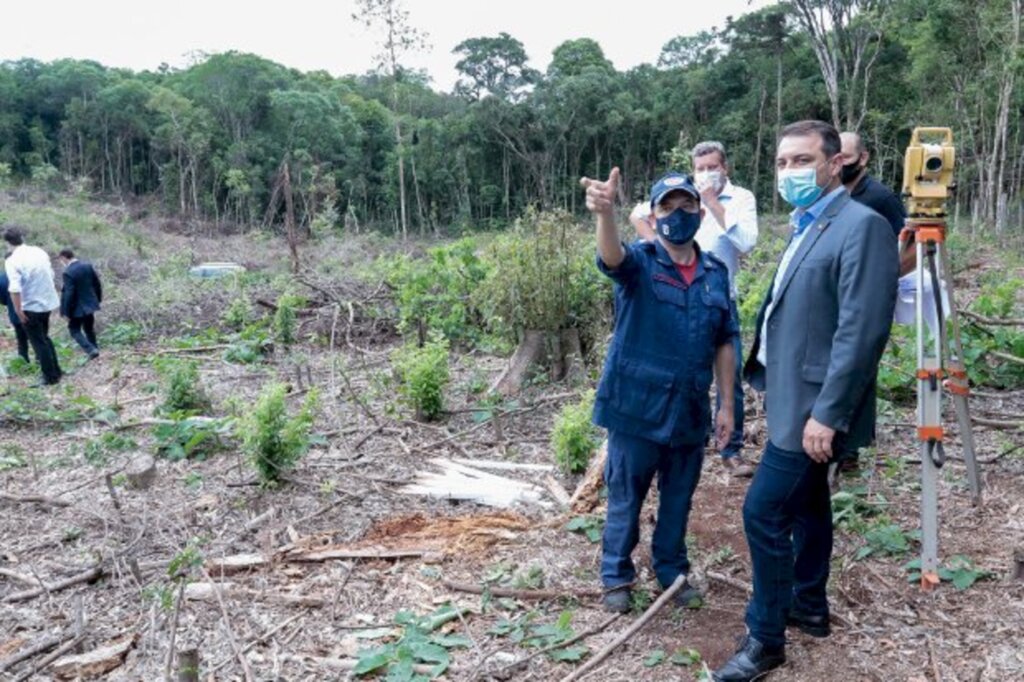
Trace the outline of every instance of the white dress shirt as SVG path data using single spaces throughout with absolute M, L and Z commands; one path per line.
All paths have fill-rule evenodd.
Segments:
M 48 254 L 42 248 L 23 244 L 16 247 L 5 262 L 5 268 L 9 281 L 9 292 L 21 294 L 22 310 L 33 312 L 49 312 L 60 307 L 60 302 L 54 283 L 54 274 Z
M 758 238 L 758 223 L 755 197 L 750 191 L 734 185 L 728 179 L 718 197 L 725 211 L 725 226 L 720 225 L 710 210 L 705 207 L 705 215 L 695 237 L 701 249 L 712 254 L 725 263 L 729 274 L 731 297 L 736 298 L 736 277 L 738 272 L 740 256 L 752 250 Z

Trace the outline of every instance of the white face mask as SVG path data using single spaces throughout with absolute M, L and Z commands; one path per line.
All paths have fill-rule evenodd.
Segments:
M 720 171 L 699 171 L 695 173 L 695 178 L 698 188 L 701 189 L 706 186 L 713 186 L 716 192 L 720 192 L 724 188 L 725 180 L 723 173 Z

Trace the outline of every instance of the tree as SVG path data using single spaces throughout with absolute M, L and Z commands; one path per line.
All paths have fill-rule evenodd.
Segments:
M 795 19 L 807 34 L 817 59 L 831 104 L 833 124 L 840 129 L 858 131 L 865 115 L 872 69 L 881 47 L 883 21 L 887 11 L 895 0 L 791 0 Z
M 719 36 L 714 28 L 709 31 L 705 30 L 693 36 L 678 36 L 668 41 L 662 48 L 658 61 L 658 66 L 662 68 L 688 68 L 696 66 L 706 66 L 714 62 L 722 52 L 719 46 Z
M 356 0 L 360 12 L 352 18 L 362 21 L 367 27 L 383 31 L 382 51 L 378 56 L 378 68 L 386 70 L 392 80 L 392 109 L 394 114 L 394 124 L 397 158 L 401 228 L 403 239 L 408 238 L 406 198 L 405 191 L 403 140 L 399 115 L 398 84 L 402 74 L 401 58 L 407 53 L 416 49 L 423 49 L 426 45 L 426 35 L 409 24 L 408 14 L 401 6 L 401 0 Z
M 539 72 L 526 66 L 528 58 L 522 43 L 503 31 L 496 37 L 483 37 L 467 39 L 454 48 L 452 52 L 462 56 L 455 67 L 462 76 L 454 88 L 456 93 L 477 101 L 488 95 L 515 102 L 520 98 L 524 89 L 536 83 L 540 76 Z

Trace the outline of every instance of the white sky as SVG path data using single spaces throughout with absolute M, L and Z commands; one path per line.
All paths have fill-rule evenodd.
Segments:
M 191 52 L 247 51 L 299 70 L 325 70 L 335 75 L 360 74 L 372 68 L 379 38 L 352 19 L 354 0 L 287 0 L 275 2 L 264 0 L 180 0 L 158 3 L 151 0 L 3 0 L 0 6 L 0 61 L 30 57 L 46 61 L 62 58 L 92 59 L 108 66 L 155 70 L 163 61 L 174 67 L 188 66 Z M 662 45 L 675 35 L 691 35 L 714 26 L 723 27 L 727 16 L 737 16 L 771 3 L 766 0 L 679 0 L 675 3 L 635 0 L 620 4 L 575 0 L 516 0 L 492 3 L 485 0 L 404 0 L 412 26 L 427 32 L 431 49 L 403 60 L 407 66 L 427 69 L 437 88 L 449 91 L 456 80 L 454 46 L 468 37 L 495 36 L 503 30 L 524 43 L 532 67 L 546 69 L 552 50 L 563 41 L 583 37 L 594 38 L 619 70 L 656 61 Z

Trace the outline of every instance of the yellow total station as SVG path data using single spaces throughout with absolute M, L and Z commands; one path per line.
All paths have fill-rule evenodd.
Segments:
M 945 127 L 917 127 L 913 131 L 905 156 L 903 188 L 902 193 L 906 202 L 908 217 L 912 219 L 944 219 L 946 214 L 945 205 L 950 193 L 955 187 L 953 176 L 955 161 L 952 129 Z

